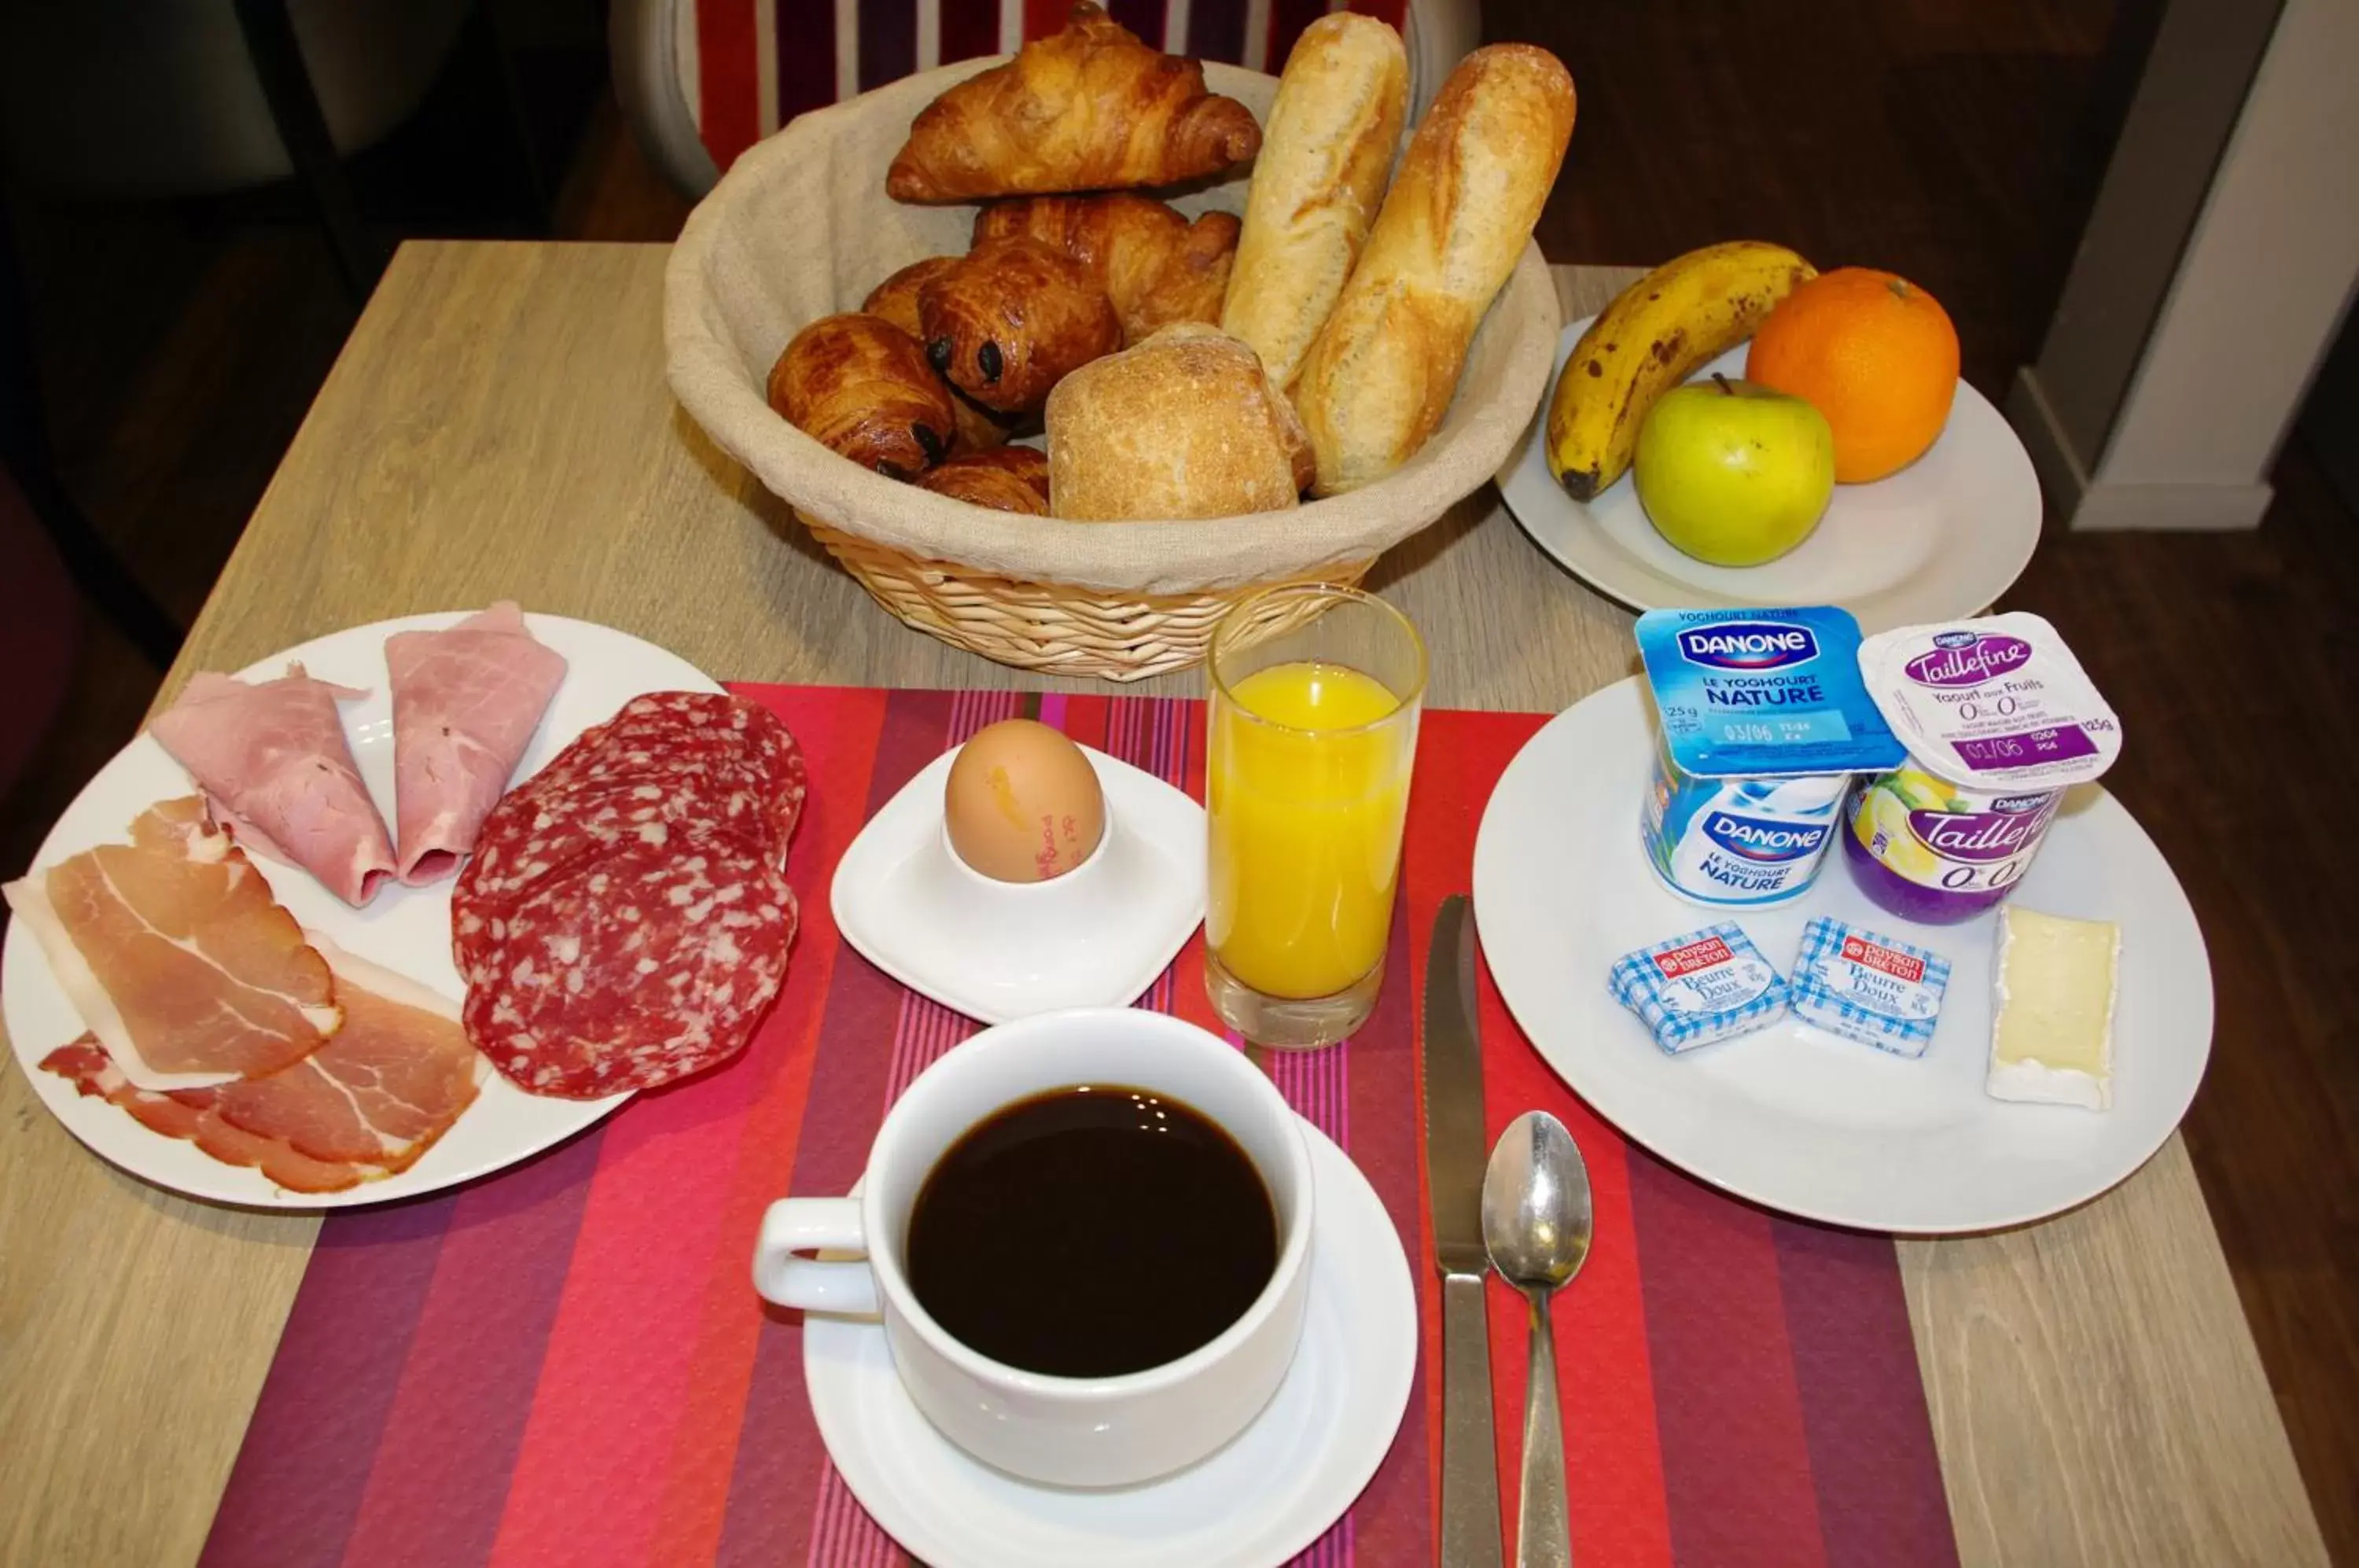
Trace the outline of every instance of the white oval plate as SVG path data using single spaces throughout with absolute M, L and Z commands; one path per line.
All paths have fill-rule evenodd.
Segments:
M 1838 843 L 1814 887 L 1797 902 L 1770 911 L 1713 911 L 1675 898 L 1654 878 L 1639 844 L 1638 815 L 1649 776 L 1652 716 L 1635 677 L 1595 693 L 1541 729 L 1502 774 L 1478 832 L 1473 894 L 1483 947 L 1504 1000 L 1541 1056 L 1587 1102 L 1634 1140 L 1698 1178 L 1751 1201 L 1806 1218 L 1890 1233 L 1942 1234 L 1995 1229 L 2046 1217 L 2099 1194 L 2137 1170 L 2178 1125 L 2198 1087 L 2210 1053 L 2213 998 L 2204 942 L 2182 889 L 2152 842 L 2113 797 L 2093 785 L 2071 793 L 2015 899 L 2044 912 L 2118 921 L 2122 934 L 2111 1110 L 1995 1102 L 1984 1092 L 1992 1016 L 1990 959 L 1995 913 L 1951 927 L 1919 926 L 1883 912 L 1856 889 Z M 1613 957 L 1708 924 L 1734 919 L 1780 973 L 1788 972 L 1807 919 L 1824 913 L 1944 953 L 1954 967 L 1929 1053 L 1911 1062 L 1788 1021 L 1673 1058 L 1604 989 Z
M 336 1193 L 284 1192 L 255 1171 L 218 1162 L 188 1142 L 152 1132 L 104 1100 L 82 1096 L 68 1079 L 39 1070 L 41 1057 L 82 1032 L 83 1025 L 31 936 L 11 922 L 0 964 L 0 1006 L 17 1062 L 44 1104 L 88 1149 L 138 1177 L 193 1197 L 250 1206 L 310 1210 L 381 1203 L 430 1192 L 502 1169 L 561 1141 L 611 1114 L 628 1094 L 585 1102 L 529 1095 L 493 1073 L 478 1098 L 438 1143 L 407 1171 Z M 450 953 L 451 877 L 416 889 L 391 881 L 365 909 L 353 909 L 300 870 L 253 856 L 278 900 L 307 928 L 319 930 L 341 946 L 454 999 L 464 994 Z M 536 613 L 526 616 L 532 634 L 567 659 L 567 673 L 517 770 L 527 778 L 585 729 L 606 719 L 633 696 L 663 690 L 721 691 L 713 680 L 661 648 L 610 627 Z M 394 820 L 392 718 L 383 644 L 395 632 L 447 627 L 472 611 L 414 615 L 349 628 L 274 655 L 236 673 L 249 680 L 273 679 L 296 661 L 319 679 L 368 690 L 368 698 L 339 705 L 355 761 L 389 826 Z M 52 828 L 34 864 L 39 868 L 104 842 L 125 842 L 128 823 L 154 801 L 194 792 L 185 772 L 145 730 L 93 777 Z
M 803 1328 L 804 1372 L 815 1418 L 831 1456 L 854 1498 L 902 1547 L 934 1568 L 1263 1568 L 1289 1561 L 1350 1508 L 1388 1453 L 1408 1402 L 1418 1354 L 1417 1297 L 1398 1236 L 1375 1190 L 1342 1149 L 1305 1121 L 1316 1191 L 1310 1289 L 1301 1345 L 1277 1394 L 1243 1433 L 1207 1459 L 1171 1476 L 1134 1487 L 1090 1492 L 1033 1485 L 985 1465 L 950 1443 L 918 1410 L 897 1376 L 876 1321 L 810 1314 Z
M 1497 477 L 1506 504 L 1529 539 L 1572 573 L 1611 598 L 1634 608 L 1780 606 L 1832 603 L 1852 611 L 1865 633 L 1975 614 L 1990 605 L 2020 573 L 2039 541 L 2043 508 L 2036 476 L 2019 439 L 1990 402 L 1962 380 L 1944 434 L 1922 458 L 1897 474 L 1872 485 L 1840 486 L 1814 534 L 1783 558 L 1752 568 L 1715 567 L 1685 555 L 1661 538 L 1647 517 L 1627 473 L 1590 504 L 1574 501 L 1548 472 L 1544 436 L 1550 394 Z M 1697 374 L 1741 376 L 1747 345 L 1739 344 Z M 1554 362 L 1559 376 L 1591 317 L 1564 328 Z

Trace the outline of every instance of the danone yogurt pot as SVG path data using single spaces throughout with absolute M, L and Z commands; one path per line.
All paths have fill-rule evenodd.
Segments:
M 1861 680 L 1858 623 L 1840 607 L 1776 609 L 1656 610 L 1640 616 L 1636 631 L 1661 725 L 1651 784 L 1642 812 L 1642 841 L 1656 874 L 1674 893 L 1708 908 L 1749 909 L 1786 903 L 1809 888 L 1842 822 L 1841 808 L 1854 775 L 1896 768 L 1906 755 Z
M 1879 906 L 1916 922 L 1947 924 L 1970 918 L 2001 901 L 2027 869 L 2067 789 L 2097 779 L 2119 755 L 2121 724 L 2051 625 L 2037 615 L 2012 614 L 1884 632 L 1861 646 L 1858 663 L 1876 704 L 1909 752 L 1908 762 L 1864 783 L 1851 810 L 1845 857 L 1861 889 Z

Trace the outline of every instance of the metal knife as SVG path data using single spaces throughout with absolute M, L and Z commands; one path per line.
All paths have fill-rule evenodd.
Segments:
M 1465 896 L 1444 898 L 1430 934 L 1423 1005 L 1424 1083 L 1428 1173 L 1436 1254 L 1443 1290 L 1443 1402 L 1440 1563 L 1450 1568 L 1496 1568 L 1502 1562 L 1501 1517 L 1496 1472 L 1484 1294 L 1488 1258 L 1481 1229 L 1481 1192 L 1487 1159 L 1474 963 L 1474 933 Z

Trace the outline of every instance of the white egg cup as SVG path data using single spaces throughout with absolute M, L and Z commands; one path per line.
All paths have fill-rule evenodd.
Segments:
M 960 748 L 953 748 L 923 768 L 871 819 L 841 858 L 830 891 L 832 914 L 843 939 L 878 968 L 912 990 L 989 1025 L 1064 1007 L 1128 1005 L 1154 983 L 1203 919 L 1206 884 L 1205 813 L 1185 792 L 1100 751 L 1082 746 L 1102 786 L 1105 815 L 1099 843 L 1084 861 L 1060 876 L 1040 883 L 1009 883 L 984 877 L 961 859 L 950 843 L 944 810 L 946 780 Z

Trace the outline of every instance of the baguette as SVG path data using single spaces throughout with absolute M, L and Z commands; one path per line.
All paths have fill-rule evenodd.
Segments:
M 1575 116 L 1575 88 L 1564 66 L 1544 49 L 1503 43 L 1478 49 L 1457 66 L 1413 136 L 1356 267 L 1299 370 L 1293 395 L 1317 456 L 1316 495 L 1332 495 L 1374 482 L 1408 461 L 1447 413 L 1475 329 L 1528 242 L 1563 158 Z
M 1406 115 L 1408 89 L 1408 55 L 1398 32 L 1375 17 L 1341 11 L 1321 16 L 1304 30 L 1287 60 L 1254 177 L 1221 321 L 1222 329 L 1257 350 L 1273 384 L 1287 387 L 1344 287 L 1381 203 Z

